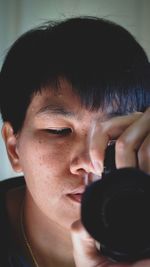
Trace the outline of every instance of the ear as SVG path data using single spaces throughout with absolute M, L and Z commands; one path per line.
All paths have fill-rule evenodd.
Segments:
M 5 122 L 3 125 L 2 130 L 2 136 L 5 143 L 6 148 L 9 159 L 11 163 L 13 169 L 17 172 L 21 172 L 22 170 L 19 160 L 19 157 L 17 147 L 17 134 L 14 134 L 14 131 L 10 123 L 9 122 Z

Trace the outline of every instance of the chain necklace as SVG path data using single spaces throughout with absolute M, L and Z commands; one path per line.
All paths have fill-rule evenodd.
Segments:
M 21 209 L 20 217 L 20 221 L 21 231 L 23 238 L 25 242 L 25 244 L 29 252 L 34 263 L 35 267 L 39 267 L 39 266 L 36 260 L 30 244 L 27 238 L 24 227 L 23 218 L 24 204 L 24 202 Z

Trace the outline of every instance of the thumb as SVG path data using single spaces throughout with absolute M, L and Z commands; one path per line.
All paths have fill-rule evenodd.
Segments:
M 97 249 L 96 245 L 96 241 L 90 236 L 83 226 L 80 220 L 73 223 L 71 229 L 71 234 L 72 238 L 73 246 L 74 259 L 76 264 L 76 267 L 99 267 L 104 266 L 105 263 L 107 267 L 108 260 L 103 256 L 101 254 Z

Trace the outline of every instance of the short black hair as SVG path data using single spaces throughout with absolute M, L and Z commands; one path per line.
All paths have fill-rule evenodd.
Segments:
M 135 111 L 144 111 L 150 104 L 150 66 L 147 55 L 141 46 L 131 34 L 124 28 L 110 21 L 95 17 L 77 17 L 59 21 L 50 21 L 23 34 L 12 46 L 7 54 L 2 67 L 0 75 L 0 107 L 3 120 L 11 123 L 15 132 L 19 131 L 23 124 L 27 109 L 33 96 L 38 92 L 40 92 L 50 85 L 54 89 L 58 89 L 60 77 L 65 78 L 71 85 L 73 91 L 80 97 L 82 105 L 91 110 L 95 110 L 100 108 L 104 108 L 108 105 L 114 105 L 114 112 L 124 114 Z

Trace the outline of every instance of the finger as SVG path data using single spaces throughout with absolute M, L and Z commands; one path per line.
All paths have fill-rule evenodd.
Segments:
M 73 223 L 71 228 L 71 232 L 73 245 L 73 251 L 76 267 L 124 267 L 132 267 L 132 265 L 127 263 L 115 263 L 109 260 L 105 257 L 97 250 L 95 241 L 94 240 L 88 233 L 85 229 L 81 223 L 81 221 L 80 220 Z
M 106 264 L 106 267 L 110 265 L 107 265 L 107 263 L 109 263 L 107 259 L 101 255 L 100 256 L 100 252 L 97 251 L 96 244 L 94 240 L 87 232 L 82 225 L 80 221 L 76 221 L 72 226 L 72 232 L 71 230 L 72 236 L 73 248 L 73 252 L 76 265 L 76 267 L 87 267 L 85 266 L 92 267 L 100 267 L 104 265 L 102 264 Z
M 127 127 L 137 120 L 142 116 L 142 113 L 138 112 L 127 116 L 120 116 L 116 117 L 104 122 L 96 124 L 91 134 L 90 141 L 90 157 L 92 162 L 95 169 L 96 174 L 101 175 L 101 174 L 103 170 L 103 164 L 105 155 L 105 151 L 108 144 L 109 140 L 113 139 L 117 139 L 123 132 Z
M 150 267 L 150 259 L 144 259 L 146 260 L 141 260 L 131 265 L 133 266 L 130 267 Z M 128 267 L 128 266 L 127 265 L 127 267 Z
M 150 174 L 150 133 L 145 139 L 140 148 L 140 149 L 138 153 L 138 164 L 139 168 L 148 174 Z
M 143 113 L 141 112 L 137 112 L 127 115 L 114 117 L 102 123 L 102 128 L 103 132 L 106 132 L 110 138 L 110 139 L 114 139 L 121 135 L 124 131 L 125 129 L 131 125 L 136 121 L 140 119 L 143 115 Z
M 146 139 L 150 132 L 150 109 L 149 109 L 137 120 L 128 127 L 125 130 L 117 140 L 116 143 L 116 164 L 117 168 L 130 167 L 135 167 L 139 165 L 138 160 L 138 155 L 137 151 L 141 151 L 141 147 L 145 139 Z M 148 144 L 148 140 L 147 139 L 146 144 Z M 148 161 L 148 157 L 146 161 L 147 163 Z
M 94 239 L 89 235 L 82 225 L 80 220 L 73 223 L 71 228 L 71 232 L 73 245 L 73 251 L 76 267 L 149 267 L 150 265 L 150 260 L 143 260 L 133 263 L 128 263 L 122 262 L 116 263 L 109 260 L 105 257 L 98 251 L 97 250 Z

